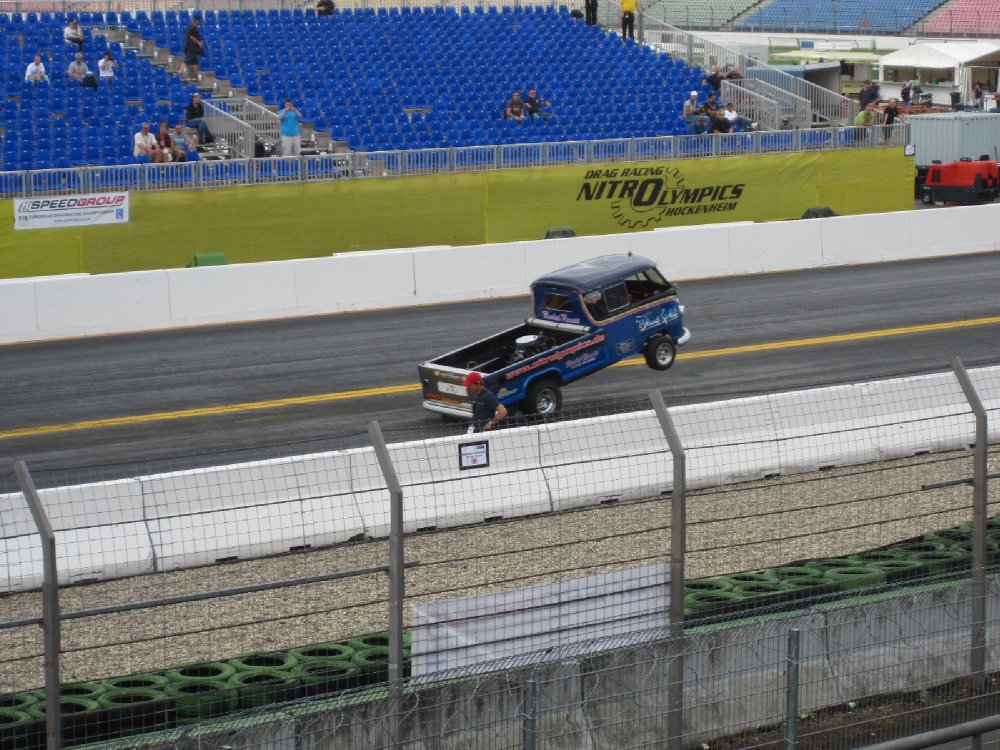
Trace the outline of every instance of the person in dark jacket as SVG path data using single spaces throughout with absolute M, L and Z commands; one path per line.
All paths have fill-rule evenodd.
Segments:
M 199 142 L 203 144 L 211 142 L 213 140 L 208 126 L 204 118 L 204 105 L 202 104 L 200 94 L 194 93 L 186 109 L 186 126 L 197 128 L 199 135 Z

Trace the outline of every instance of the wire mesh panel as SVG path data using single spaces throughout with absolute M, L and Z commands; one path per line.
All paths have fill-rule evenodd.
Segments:
M 252 164 L 252 160 L 237 160 L 201 160 L 195 164 L 196 176 L 202 187 L 218 187 L 245 184 L 247 178 L 248 170 Z
M 88 167 L 90 190 L 94 192 L 106 192 L 131 191 L 140 189 L 143 172 L 142 165 L 124 165 L 96 167 Z

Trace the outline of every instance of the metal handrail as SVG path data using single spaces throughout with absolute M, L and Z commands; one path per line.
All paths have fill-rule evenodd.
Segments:
M 909 123 L 871 128 L 842 127 L 584 141 L 528 143 L 396 151 L 313 154 L 300 157 L 221 159 L 182 163 L 93 166 L 0 173 L 0 199 L 105 192 L 123 192 L 222 187 L 244 185 L 305 182 L 538 167 L 670 160 L 762 154 L 905 146 L 909 139 Z

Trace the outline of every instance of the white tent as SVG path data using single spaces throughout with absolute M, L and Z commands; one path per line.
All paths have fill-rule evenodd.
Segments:
M 887 68 L 912 69 L 913 73 L 906 71 L 897 76 L 896 80 L 947 76 L 961 92 L 963 101 L 971 101 L 973 80 L 970 67 L 993 69 L 994 74 L 990 76 L 991 83 L 996 84 L 995 70 L 1000 66 L 1000 43 L 979 41 L 917 43 L 883 56 L 879 60 L 883 80 L 887 78 Z

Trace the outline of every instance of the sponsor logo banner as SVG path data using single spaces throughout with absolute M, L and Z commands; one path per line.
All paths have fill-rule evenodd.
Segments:
M 22 230 L 105 224 L 129 223 L 129 193 L 123 192 L 64 196 L 39 197 L 23 199 L 17 199 L 13 201 L 15 229 Z

